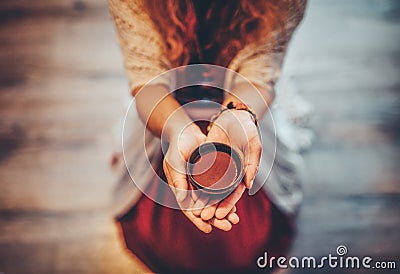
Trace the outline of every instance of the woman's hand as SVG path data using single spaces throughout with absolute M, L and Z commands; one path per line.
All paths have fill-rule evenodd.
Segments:
M 178 203 L 186 217 L 202 231 L 208 234 L 212 229 L 212 225 L 222 230 L 227 231 L 231 229 L 232 224 L 236 224 L 239 220 L 234 207 L 230 207 L 229 212 L 226 213 L 223 218 L 215 219 L 210 218 L 206 220 L 202 219 L 196 212 L 203 210 L 206 205 L 206 196 L 203 197 L 195 191 L 187 181 L 186 170 L 185 171 L 186 162 L 190 156 L 191 152 L 200 145 L 204 143 L 206 139 L 206 137 L 195 123 L 192 123 L 182 129 L 174 129 L 174 133 L 170 135 L 170 144 L 163 162 L 163 169 L 169 184 L 176 197 Z
M 226 198 L 222 201 L 211 206 L 207 207 L 202 210 L 197 210 L 195 214 L 205 220 L 209 220 L 215 216 L 218 219 L 223 219 L 234 209 L 236 204 L 244 192 L 246 188 L 251 188 L 254 179 L 257 172 L 261 155 L 262 147 L 258 130 L 250 113 L 244 110 L 229 110 L 223 112 L 215 121 L 206 138 L 206 142 L 218 142 L 227 144 L 242 152 L 244 157 L 244 163 L 245 175 L 243 180 L 244 184 L 239 184 L 238 188 Z

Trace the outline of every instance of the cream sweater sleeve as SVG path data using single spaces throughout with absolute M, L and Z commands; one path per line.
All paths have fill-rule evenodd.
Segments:
M 165 77 L 157 77 L 164 72 L 172 68 L 165 55 L 162 41 L 160 36 L 149 17 L 140 7 L 137 0 L 108 0 L 110 13 L 114 23 L 123 57 L 126 74 L 128 78 L 131 90 L 140 87 L 156 77 L 152 84 L 161 84 L 170 85 L 169 78 Z
M 264 40 L 257 43 L 249 44 L 238 53 L 231 62 L 229 66 L 230 70 L 237 72 L 244 77 L 238 77 L 233 74 L 228 74 L 226 79 L 225 86 L 228 90 L 238 83 L 247 80 L 262 87 L 268 87 L 273 94 L 274 92 L 274 86 L 280 75 L 281 69 L 286 51 L 292 35 L 294 31 L 302 19 L 306 4 L 306 0 L 281 0 L 287 11 L 283 29 L 279 32 L 273 33 Z

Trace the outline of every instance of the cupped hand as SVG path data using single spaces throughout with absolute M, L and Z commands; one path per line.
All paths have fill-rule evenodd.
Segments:
M 230 214 L 243 194 L 246 188 L 251 188 L 254 179 L 258 170 L 262 147 L 258 129 L 250 113 L 244 110 L 227 110 L 222 113 L 214 122 L 206 138 L 206 142 L 217 142 L 224 143 L 238 150 L 242 153 L 244 161 L 244 170 L 245 170 L 243 182 L 230 195 L 220 202 L 204 208 L 204 209 L 194 212 L 196 216 L 200 216 L 204 220 L 209 220 L 215 216 L 218 219 L 224 219 Z
M 170 140 L 170 144 L 167 152 L 164 158 L 163 165 L 163 169 L 167 179 L 168 183 L 176 197 L 178 204 L 187 218 L 198 228 L 203 232 L 208 233 L 212 231 L 212 225 L 222 230 L 227 231 L 232 228 L 232 224 L 236 224 L 239 220 L 234 207 L 230 207 L 229 212 L 227 212 L 223 218 L 202 218 L 200 214 L 195 214 L 199 211 L 203 211 L 206 206 L 207 209 L 207 197 L 194 190 L 188 182 L 186 174 L 186 162 L 190 156 L 191 152 L 206 141 L 206 137 L 195 123 L 194 122 L 173 134 Z

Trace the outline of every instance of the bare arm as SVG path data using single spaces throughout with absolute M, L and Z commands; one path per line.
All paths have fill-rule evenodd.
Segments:
M 147 85 L 141 89 L 137 89 L 132 92 L 136 100 L 136 107 L 140 117 L 150 131 L 155 135 L 159 137 L 163 134 L 167 141 L 169 141 L 188 125 L 192 122 L 190 118 L 185 111 L 164 85 Z

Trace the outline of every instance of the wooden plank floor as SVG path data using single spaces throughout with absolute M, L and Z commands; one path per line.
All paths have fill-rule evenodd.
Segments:
M 123 112 L 122 98 L 127 95 L 127 87 L 121 66 L 122 61 L 104 1 L 90 0 L 31 1 L 30 0 L 0 1 L 0 269 L 0 273 L 132 273 L 144 271 L 144 267 L 125 253 L 118 237 L 118 232 L 107 212 L 114 176 L 107 166 L 112 145 L 111 129 Z M 306 98 L 314 104 L 316 112 L 310 123 L 317 136 L 315 144 L 305 155 L 308 177 L 304 186 L 305 198 L 298 220 L 299 232 L 291 254 L 299 256 L 323 256 L 334 252 L 338 244 L 345 244 L 352 255 L 368 255 L 378 259 L 397 260 L 399 268 L 400 245 L 400 170 L 399 166 L 400 138 L 400 6 L 398 1 L 364 0 L 344 1 L 314 0 L 309 2 L 306 18 L 293 43 L 287 59 L 287 69 L 294 73 L 294 81 Z

